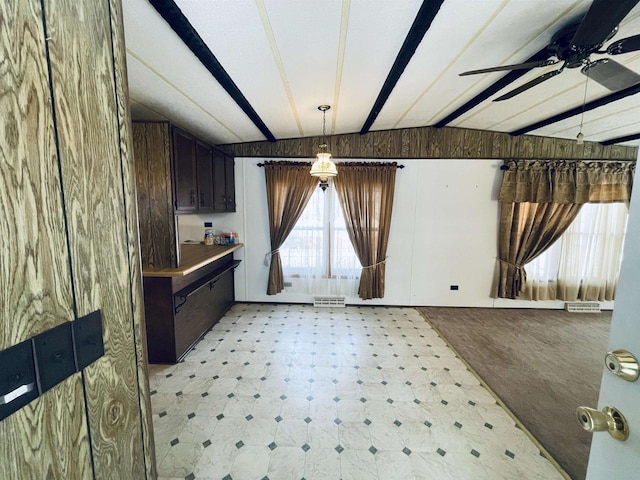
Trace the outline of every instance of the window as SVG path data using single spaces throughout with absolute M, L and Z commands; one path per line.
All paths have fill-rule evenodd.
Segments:
M 613 299 L 620 269 L 628 209 L 625 203 L 600 204 L 587 202 L 581 209 L 577 217 L 564 234 L 545 252 L 525 266 L 527 277 L 525 297 L 536 300 L 557 299 L 568 301 L 579 300 L 596 300 L 601 301 Z
M 347 232 L 341 207 L 334 189 L 332 185 L 325 191 L 317 188 L 293 230 L 279 250 L 282 262 L 285 277 L 316 278 L 338 279 L 343 278 L 353 278 L 359 276 L 361 267 L 350 240 Z

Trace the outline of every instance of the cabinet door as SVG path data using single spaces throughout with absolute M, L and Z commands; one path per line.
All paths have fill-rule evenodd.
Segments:
M 196 141 L 197 174 L 198 184 L 198 209 L 202 211 L 213 210 L 213 176 L 212 153 L 212 148 L 208 145 L 199 141 Z
M 174 127 L 173 132 L 173 154 L 175 207 L 177 212 L 192 212 L 198 209 L 196 200 L 197 192 L 195 142 L 195 138 L 183 131 Z
M 235 181 L 234 166 L 235 160 L 233 156 L 225 154 L 225 175 L 226 205 L 226 210 L 232 212 L 236 212 L 235 193 Z
M 226 177 L 225 174 L 225 157 L 223 152 L 217 149 L 213 149 L 213 178 L 214 200 L 214 209 L 217 211 L 227 211 Z

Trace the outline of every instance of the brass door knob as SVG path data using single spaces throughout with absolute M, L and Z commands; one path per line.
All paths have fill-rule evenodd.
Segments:
M 636 381 L 640 375 L 640 367 L 638 362 L 634 355 L 623 349 L 619 349 L 607 353 L 604 361 L 606 366 L 609 371 L 627 381 L 632 382 Z
M 582 427 L 589 432 L 608 431 L 611 436 L 617 440 L 624 441 L 629 437 L 629 427 L 625 418 L 616 408 L 608 406 L 604 407 L 602 412 L 588 407 L 579 406 L 576 412 L 578 420 Z

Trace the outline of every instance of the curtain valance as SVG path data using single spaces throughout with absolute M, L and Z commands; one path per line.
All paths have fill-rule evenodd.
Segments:
M 503 180 L 499 196 L 499 202 L 518 203 L 526 202 L 537 203 L 561 203 L 582 204 L 591 202 L 596 203 L 629 202 L 631 193 L 636 162 L 590 161 L 592 162 L 555 160 L 507 160 L 505 166 Z

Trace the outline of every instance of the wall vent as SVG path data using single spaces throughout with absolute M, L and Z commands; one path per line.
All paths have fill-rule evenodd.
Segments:
M 595 302 L 565 302 L 565 309 L 567 312 L 582 313 L 597 313 L 601 311 L 599 303 Z
M 314 304 L 313 302 L 314 307 L 345 307 L 345 297 L 341 296 L 315 296 L 314 299 Z

